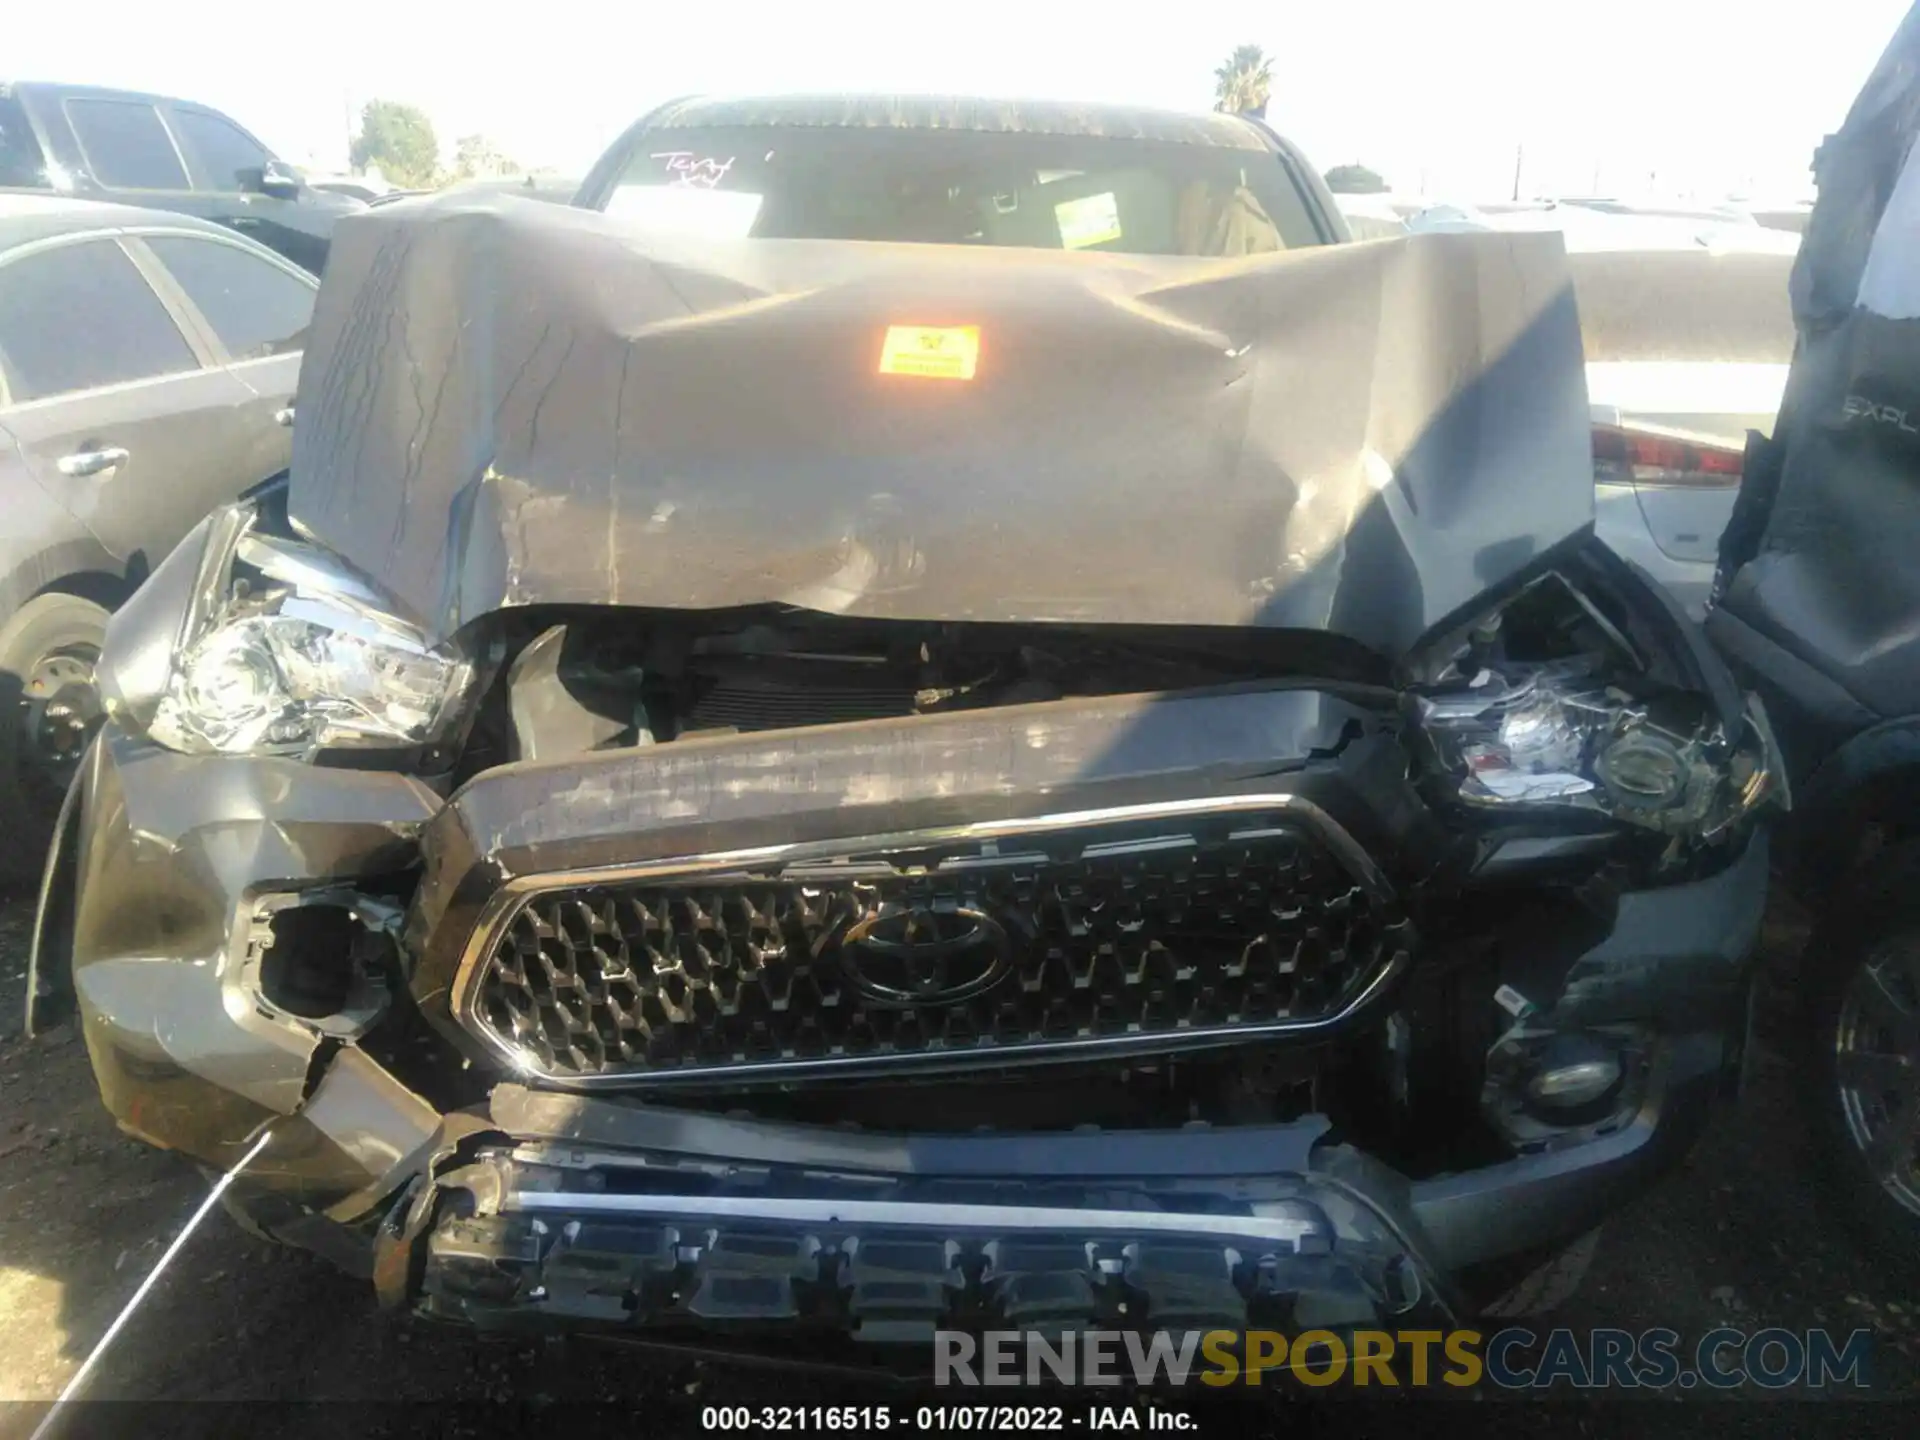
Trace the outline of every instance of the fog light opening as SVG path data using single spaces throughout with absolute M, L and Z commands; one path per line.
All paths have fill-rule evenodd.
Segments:
M 1561 1035 L 1554 1037 L 1540 1050 L 1536 1064 L 1523 1086 L 1530 1108 L 1559 1117 L 1590 1109 L 1611 1099 L 1619 1089 L 1625 1068 L 1617 1050 L 1591 1035 Z
M 268 1013 L 305 1025 L 319 1033 L 352 1040 L 370 1026 L 387 1006 L 399 973 L 394 931 L 399 913 L 394 903 L 344 889 L 264 897 L 255 916 L 240 983 Z
M 272 942 L 262 957 L 261 990 L 267 1001 L 291 1014 L 305 1018 L 320 1018 L 339 1013 L 348 1005 L 354 983 L 354 945 L 363 930 L 353 913 L 344 906 L 314 904 L 279 911 L 271 920 Z

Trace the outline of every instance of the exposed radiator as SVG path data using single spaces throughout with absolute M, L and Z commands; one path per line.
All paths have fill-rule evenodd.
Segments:
M 726 677 L 701 694 L 686 718 L 687 731 L 733 728 L 744 732 L 907 716 L 914 712 L 916 692 L 910 685 L 789 685 L 776 682 Z

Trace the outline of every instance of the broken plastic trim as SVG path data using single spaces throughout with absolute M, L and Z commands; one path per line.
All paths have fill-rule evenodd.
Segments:
M 382 1237 L 389 1303 L 415 1297 L 422 1313 L 481 1326 L 606 1326 L 634 1338 L 741 1324 L 794 1324 L 867 1344 L 923 1342 L 937 1328 L 1094 1324 L 1152 1313 L 1163 1324 L 1237 1328 L 1338 1312 L 1354 1322 L 1429 1306 L 1440 1319 L 1456 1311 L 1399 1179 L 1351 1151 L 1312 1157 L 1324 1118 L 1229 1133 L 1118 1132 L 1050 1137 L 974 1135 L 903 1147 L 904 1136 L 865 1136 L 616 1112 L 606 1117 L 622 1129 L 660 1132 L 667 1148 L 582 1148 L 588 1117 L 572 1143 L 496 1145 L 477 1132 L 438 1151 L 444 1159 L 389 1218 Z M 554 1096 L 516 1105 L 512 1086 L 496 1093 L 494 1124 L 536 1119 Z

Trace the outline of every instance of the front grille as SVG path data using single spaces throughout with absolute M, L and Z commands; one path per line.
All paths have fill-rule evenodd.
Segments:
M 477 955 L 465 1020 L 522 1067 L 555 1078 L 686 1076 L 723 1068 L 784 1073 L 818 1065 L 886 1068 L 941 1060 L 1009 1064 L 1070 1048 L 1176 1048 L 1248 1029 L 1308 1026 L 1347 1009 L 1403 951 L 1408 935 L 1381 899 L 1305 832 L 1274 828 L 1207 841 L 1188 835 L 1073 847 L 1072 853 L 949 856 L 928 865 L 829 864 L 771 874 L 694 875 L 536 892 L 490 931 Z

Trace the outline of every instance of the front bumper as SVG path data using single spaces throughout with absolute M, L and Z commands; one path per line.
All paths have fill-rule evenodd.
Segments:
M 443 916 L 479 910 L 502 875 L 541 866 L 570 791 L 527 769 L 508 775 L 515 785 L 542 777 L 551 803 L 487 810 L 512 796 L 498 787 L 449 802 L 408 776 L 256 760 L 177 757 L 107 727 L 89 755 L 73 827 L 57 847 L 45 921 L 70 906 L 71 983 L 106 1106 L 130 1133 L 225 1168 L 266 1128 L 274 1138 L 233 1192 L 261 1227 L 374 1277 L 386 1297 L 481 1326 L 606 1327 L 653 1333 L 794 1328 L 871 1340 L 919 1335 L 935 1324 L 1093 1325 L 1144 1312 L 1227 1325 L 1346 1323 L 1418 1310 L 1457 1314 L 1468 1304 L 1457 1279 L 1481 1264 L 1562 1244 L 1590 1229 L 1691 1145 L 1737 1055 L 1741 1002 L 1766 885 L 1762 842 L 1711 880 L 1623 897 L 1607 934 L 1528 993 L 1571 1024 L 1663 1019 L 1630 1114 L 1503 1162 L 1414 1183 L 1332 1136 L 1320 1115 L 1288 1125 L 1087 1134 L 924 1135 L 852 1133 L 504 1084 L 436 1090 L 370 1035 L 342 1035 L 264 1005 L 243 983 L 260 896 L 362 885 L 426 864 L 421 893 Z M 649 797 L 603 784 L 587 813 L 612 836 Z M 413 994 L 395 1007 L 410 1021 L 444 1000 L 428 945 Z M 34 960 L 42 989 L 60 988 L 58 925 Z M 1321 797 L 1361 827 L 1365 809 L 1330 781 Z M 1066 756 L 1086 776 L 1103 762 Z
M 1589 1229 L 1681 1155 L 1701 1129 L 1724 1065 L 1718 1042 L 1700 1037 L 1665 1047 L 1637 1114 L 1602 1140 L 1414 1184 L 1350 1146 L 1328 1142 L 1325 1118 L 1228 1130 L 1052 1135 L 883 1136 L 697 1115 L 499 1086 L 483 1115 L 456 1116 L 436 1140 L 434 1156 L 378 1230 L 375 1275 L 385 1300 L 486 1329 L 593 1329 L 661 1342 L 752 1343 L 776 1332 L 784 1344 L 927 1343 L 936 1330 L 1318 1328 L 1455 1321 L 1472 1312 L 1458 1279 L 1488 1261 L 1565 1242 Z

